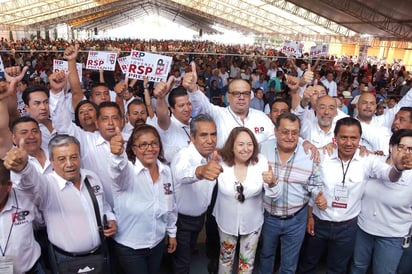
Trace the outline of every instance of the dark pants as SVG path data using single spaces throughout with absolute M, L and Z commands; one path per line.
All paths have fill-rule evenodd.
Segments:
M 176 239 L 177 241 L 177 248 L 173 255 L 174 270 L 176 274 L 188 274 L 190 271 L 191 254 L 196 244 L 199 233 L 203 227 L 205 220 L 205 214 L 198 216 L 189 216 L 181 214 L 178 214 Z
M 162 241 L 153 248 L 133 249 L 115 242 L 114 246 L 116 255 L 121 266 L 125 274 L 157 274 L 159 271 L 161 263 L 163 253 L 164 241 Z
M 213 190 L 212 196 L 211 203 L 207 210 L 206 215 L 206 221 L 205 225 L 206 235 L 206 254 L 209 260 L 208 267 L 208 273 L 217 273 L 218 269 L 218 264 L 220 249 L 220 241 L 219 234 L 216 221 L 214 216 L 212 215 L 217 196 L 217 191 L 218 185 L 217 182 Z
M 412 273 L 412 244 L 410 244 L 410 246 L 406 249 L 404 249 L 402 257 L 398 267 L 397 273 L 400 274 L 408 274 Z
M 25 273 L 28 274 L 45 274 L 45 273 L 42 266 L 39 261 L 37 261 L 30 270 Z
M 315 224 L 314 229 L 315 235 L 306 237 L 305 249 L 299 266 L 300 274 L 316 273 L 316 268 L 325 250 L 327 249 L 327 274 L 347 273 L 348 265 L 353 253 L 356 234 L 358 228 L 357 225 L 357 218 L 355 218 L 345 222 L 334 222 L 324 221 L 314 216 Z

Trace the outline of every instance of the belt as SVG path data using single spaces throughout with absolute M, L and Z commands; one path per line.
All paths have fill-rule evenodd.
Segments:
M 322 220 L 320 219 L 315 215 L 313 215 L 313 217 L 317 222 L 331 224 L 336 226 L 348 224 L 354 222 L 355 222 L 357 221 L 357 217 L 355 217 L 351 219 L 343 221 L 338 222 L 326 220 Z
M 292 218 L 299 214 L 302 210 L 306 209 L 306 203 L 304 206 L 294 213 L 290 215 L 270 215 L 278 219 L 285 220 L 291 219 Z
M 94 249 L 90 251 L 82 252 L 68 252 L 61 249 L 54 245 L 52 245 L 55 251 L 56 252 L 62 255 L 68 256 L 71 257 L 78 257 L 87 256 L 93 254 L 99 254 L 101 250 L 101 246 L 99 246 Z

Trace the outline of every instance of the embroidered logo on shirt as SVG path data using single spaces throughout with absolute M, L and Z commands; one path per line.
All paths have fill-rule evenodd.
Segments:
M 264 127 L 254 127 L 254 133 L 259 134 L 264 132 Z
M 15 212 L 17 213 L 12 213 L 12 222 L 14 225 L 18 225 L 29 222 L 27 221 L 26 218 L 30 213 L 30 211 L 24 210 L 26 211 Z

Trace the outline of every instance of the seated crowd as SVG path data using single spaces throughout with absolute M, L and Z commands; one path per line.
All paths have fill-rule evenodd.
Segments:
M 206 233 L 206 252 L 209 262 L 204 267 L 210 273 L 275 273 L 316 273 L 326 252 L 326 273 L 412 273 L 412 249 L 409 245 L 412 232 L 412 83 L 403 66 L 383 67 L 354 63 L 349 59 L 334 60 L 322 58 L 312 61 L 306 55 L 301 58 L 287 58 L 276 53 L 248 56 L 259 51 L 254 47 L 226 46 L 206 42 L 136 41 L 132 40 L 87 42 L 71 44 L 61 40 L 49 45 L 46 41 L 12 43 L 1 39 L 1 47 L 12 51 L 1 56 L 5 64 L 4 78 L 0 85 L 0 250 L 3 256 L 0 265 L 10 273 L 66 273 L 62 269 L 86 256 L 102 255 L 107 266 L 89 273 L 159 273 L 165 252 L 171 257 L 170 273 L 188 274 L 199 234 L 204 229 Z M 173 55 L 173 64 L 167 82 L 126 79 L 117 66 L 114 72 L 84 70 L 80 79 L 75 62 L 85 63 L 89 49 L 129 51 L 135 49 Z M 54 58 L 68 60 L 68 72 L 51 72 Z M 280 261 L 275 259 L 280 251 Z

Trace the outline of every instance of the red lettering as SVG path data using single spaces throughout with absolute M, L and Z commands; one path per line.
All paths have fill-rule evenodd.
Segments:
M 258 127 L 254 127 L 254 129 L 255 133 L 259 133 L 259 128 Z
M 154 70 L 150 67 L 147 67 L 145 72 L 145 76 L 146 75 L 152 72 Z
M 129 67 L 128 72 L 131 73 L 136 73 L 136 68 L 138 67 L 134 64 L 130 64 Z

